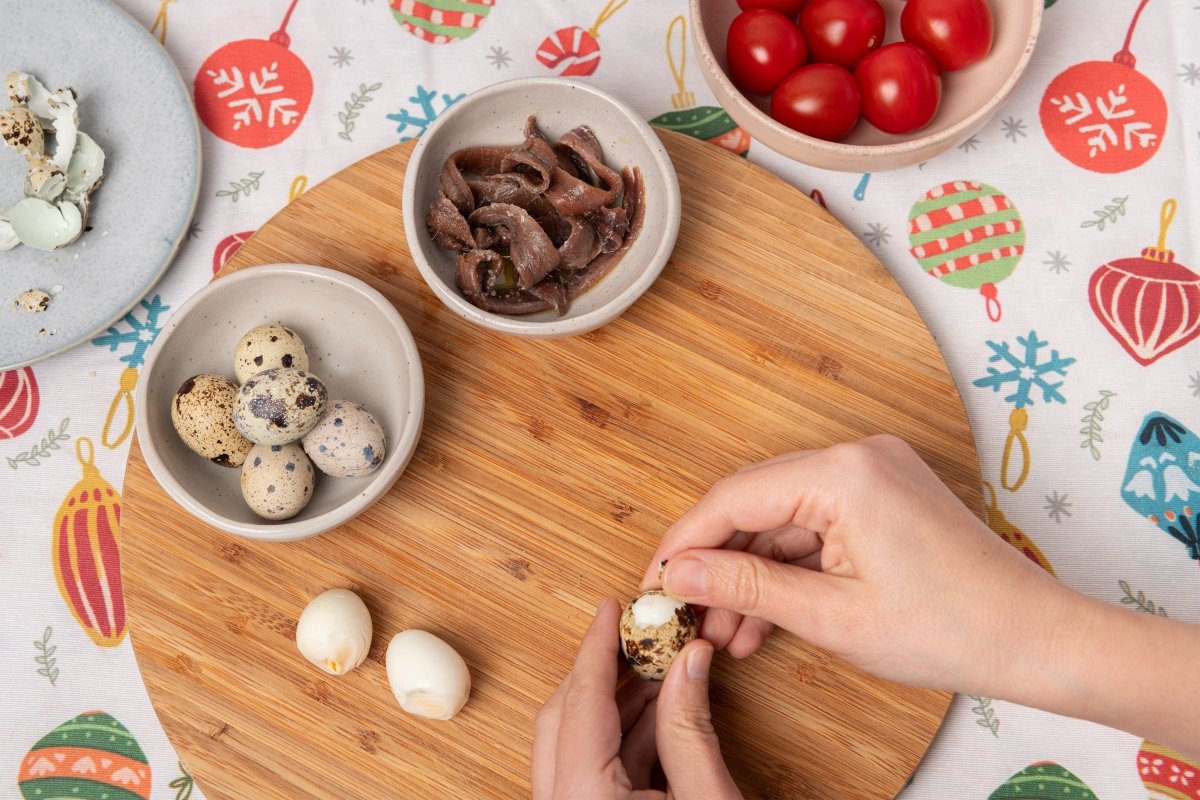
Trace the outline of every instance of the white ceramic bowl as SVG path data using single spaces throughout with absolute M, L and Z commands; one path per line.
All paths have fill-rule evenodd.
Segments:
M 702 72 L 717 101 L 751 137 L 787 157 L 815 167 L 852 172 L 871 172 L 895 169 L 928 160 L 978 132 L 1009 98 L 1030 60 L 1040 29 L 1044 0 L 991 0 L 995 32 L 992 50 L 982 61 L 962 70 L 942 74 L 943 90 L 940 108 L 928 127 L 903 135 L 886 134 L 862 120 L 843 142 L 830 142 L 804 135 L 773 120 L 768 114 L 769 96 L 744 95 L 734 86 L 727 73 L 726 42 L 728 27 L 740 10 L 734 0 L 689 0 L 691 28 Z M 887 16 L 886 43 L 902 40 L 899 21 L 903 0 L 879 0 Z
M 212 281 L 175 311 L 149 351 L 136 388 L 136 424 L 141 449 L 147 465 L 165 491 L 189 513 L 223 531 L 254 539 L 284 541 L 314 536 L 348 521 L 382 497 L 400 476 L 415 450 L 423 423 L 424 381 L 417 345 L 402 318 L 385 297 L 364 282 L 337 271 L 314 266 L 279 264 L 252 267 Z M 170 405 L 175 392 L 186 379 L 200 373 L 222 374 L 233 381 L 233 347 L 248 329 L 270 322 L 282 322 L 300 335 L 310 357 L 310 371 L 325 382 L 331 400 L 344 398 L 362 403 L 385 428 L 386 459 L 374 473 L 356 478 L 337 478 L 318 473 L 313 498 L 304 510 L 291 519 L 274 522 L 257 517 L 244 502 L 240 488 L 240 469 L 218 466 L 187 449 L 171 424 Z
M 516 335 L 548 338 L 581 334 L 607 324 L 628 309 L 654 282 L 670 257 L 680 224 L 680 195 L 677 177 L 665 148 L 648 124 L 627 105 L 592 85 L 558 78 L 522 78 L 488 86 L 455 103 L 421 136 L 409 162 L 403 190 L 403 220 L 410 252 L 424 280 L 444 303 L 463 318 L 490 329 Z M 606 164 L 618 169 L 634 165 L 642 170 L 645 188 L 645 222 L 638 238 L 606 277 L 572 302 L 564 316 L 557 316 L 553 310 L 518 316 L 496 314 L 478 308 L 463 296 L 455 284 L 456 253 L 437 247 L 427 232 L 424 219 L 439 190 L 439 174 L 448 156 L 456 150 L 473 145 L 521 144 L 525 120 L 535 114 L 540 128 L 552 141 L 580 124 L 590 125 L 601 143 Z

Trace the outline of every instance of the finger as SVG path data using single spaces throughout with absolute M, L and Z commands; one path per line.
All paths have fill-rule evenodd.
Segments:
M 748 472 L 753 470 L 778 464 L 785 463 L 809 457 L 820 451 L 814 450 L 800 450 L 782 454 L 756 462 L 752 462 L 738 469 L 736 473 Z
M 688 644 L 669 668 L 658 700 L 657 731 L 659 756 L 668 779 L 672 798 L 740 798 L 740 794 L 722 758 L 719 743 L 712 724 L 709 700 L 709 673 L 714 650 L 709 642 L 697 639 Z
M 534 724 L 534 738 L 531 756 L 531 783 L 533 800 L 548 800 L 553 797 L 555 766 L 555 756 L 560 725 L 563 701 L 570 681 L 570 672 L 535 717 Z
M 617 658 L 619 606 L 613 599 L 605 599 L 598 608 L 594 619 L 583 638 L 564 700 L 556 751 L 556 782 L 567 773 L 598 774 L 617 753 L 621 733 L 620 718 L 615 701 L 618 664 Z
M 636 789 L 649 787 L 651 771 L 658 759 L 655 734 L 657 706 L 657 700 L 655 699 L 644 707 L 641 714 L 622 739 L 620 757 L 632 786 Z
M 649 703 L 658 695 L 662 682 L 646 680 L 638 676 L 630 670 L 626 675 L 627 679 L 619 683 L 616 693 L 616 701 L 620 717 L 620 729 L 624 736 L 635 723 Z
M 734 611 L 718 608 L 711 608 L 706 610 L 699 631 L 700 636 L 711 643 L 718 650 L 726 648 L 735 635 L 743 619 L 742 615 Z
M 743 659 L 755 653 L 765 642 L 775 627 L 772 623 L 765 620 L 753 617 L 743 617 L 742 621 L 734 635 L 729 642 L 726 649 L 730 656 L 737 659 Z
M 640 591 L 644 592 L 649 590 L 661 588 L 661 573 L 666 564 L 666 559 L 656 561 L 652 560 L 651 565 L 647 568 L 640 586 Z M 752 543 L 757 534 L 740 531 L 735 531 L 723 545 L 724 549 L 737 550 L 743 550 Z

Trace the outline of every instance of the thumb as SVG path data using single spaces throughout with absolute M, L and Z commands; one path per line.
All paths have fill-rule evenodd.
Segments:
M 672 662 L 657 700 L 656 735 L 658 754 L 670 788 L 669 796 L 675 800 L 692 800 L 696 798 L 742 798 L 722 758 L 718 740 L 712 724 L 709 701 L 709 673 L 714 650 L 709 642 L 698 639 L 689 643 Z
M 783 563 L 741 551 L 725 550 L 687 550 L 667 561 L 662 574 L 663 589 L 669 594 L 694 605 L 731 611 L 744 616 L 763 619 L 805 638 L 823 610 L 836 607 L 835 593 L 839 593 L 838 579 L 815 570 Z

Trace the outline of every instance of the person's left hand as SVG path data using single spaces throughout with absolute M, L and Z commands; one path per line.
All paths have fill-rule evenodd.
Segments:
M 689 643 L 674 660 L 662 684 L 635 678 L 619 686 L 619 605 L 609 598 L 602 602 L 582 642 L 574 667 L 535 719 L 532 761 L 532 795 L 535 800 L 564 800 L 568 798 L 652 800 L 724 800 L 741 796 L 722 758 L 711 720 L 708 696 L 708 675 L 713 653 L 712 645 L 700 639 Z M 650 790 L 651 772 L 659 761 L 669 783 L 666 792 Z

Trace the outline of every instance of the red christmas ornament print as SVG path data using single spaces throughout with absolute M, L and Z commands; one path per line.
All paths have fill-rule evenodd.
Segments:
M 563 28 L 546 37 L 539 46 L 536 55 L 538 61 L 561 76 L 587 76 L 593 74 L 599 66 L 601 55 L 598 40 L 599 28 L 626 4 L 627 0 L 608 0 L 593 25 L 585 30 L 577 26 Z
M 34 423 L 38 412 L 40 399 L 38 386 L 32 367 L 26 367 L 0 373 L 0 440 L 10 439 L 21 435 L 30 429 Z
M 212 270 L 214 275 L 219 272 L 247 240 L 253 235 L 255 231 L 247 231 L 229 235 L 219 242 L 214 252 L 212 263 Z
M 1176 200 L 1166 200 L 1162 208 L 1159 240 L 1156 246 L 1143 249 L 1140 257 L 1121 259 L 1103 265 L 1093 273 L 1089 283 L 1089 298 L 1093 311 L 1105 327 L 1137 362 L 1146 366 L 1197 338 L 1200 333 L 1200 276 L 1175 260 L 1174 252 L 1166 248 L 1167 232 L 1176 212 Z
M 292 0 L 280 28 L 267 39 L 245 39 L 228 43 L 211 54 L 200 67 L 194 80 L 194 96 L 198 116 L 207 128 L 220 138 L 236 145 L 251 148 L 270 147 L 283 141 L 293 134 L 306 114 L 313 95 L 313 85 L 310 71 L 300 58 L 289 50 L 290 40 L 285 29 L 298 0 Z
M 1077 166 L 1100 173 L 1119 173 L 1141 166 L 1157 152 L 1166 129 L 1167 105 L 1161 90 L 1147 77 L 1135 69 L 1136 60 L 1129 49 L 1135 27 L 1148 0 L 1141 0 L 1128 29 L 1123 48 L 1109 62 L 1093 61 L 1076 64 L 1058 75 L 1047 87 L 1040 106 L 1041 123 L 1048 139 L 1055 150 Z

